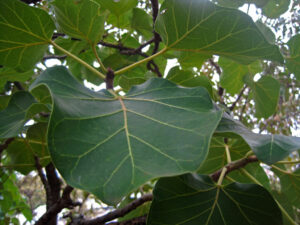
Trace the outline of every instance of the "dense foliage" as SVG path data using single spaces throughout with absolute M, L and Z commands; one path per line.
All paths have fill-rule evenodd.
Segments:
M 15 224 L 55 225 L 59 223 L 75 225 L 118 224 L 251 225 L 295 225 L 299 223 L 300 198 L 300 164 L 298 152 L 300 148 L 299 126 L 300 36 L 299 32 L 300 12 L 299 0 L 60 0 L 0 0 L 0 225 Z

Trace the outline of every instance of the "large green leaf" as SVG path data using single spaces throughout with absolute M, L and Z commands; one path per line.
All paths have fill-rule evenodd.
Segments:
M 196 171 L 205 158 L 207 154 L 211 136 L 220 120 L 222 112 L 215 109 L 207 91 L 203 88 L 183 88 L 163 79 L 154 78 L 141 85 L 133 87 L 125 96 L 113 96 L 105 90 L 96 93 L 89 90 L 77 82 L 64 67 L 53 67 L 45 71 L 33 84 L 32 88 L 42 84 L 46 84 L 51 91 L 54 103 L 48 133 L 49 150 L 55 165 L 68 183 L 72 186 L 87 190 L 93 193 L 105 202 L 116 203 L 124 196 L 151 178 L 185 173 L 189 171 Z
M 186 225 L 239 225 L 264 225 L 268 224 L 277 225 L 282 225 L 282 219 L 280 210 L 271 195 L 261 186 L 254 184 L 248 184 L 234 183 L 224 186 L 218 186 L 212 182 L 208 176 L 202 175 L 198 176 L 191 174 L 188 174 L 177 177 L 165 178 L 160 179 L 156 185 L 154 191 L 154 199 L 151 206 L 147 224 L 150 225 L 162 224 L 169 225 L 179 224 Z
M 237 61 L 241 63 L 248 64 L 258 59 L 267 59 L 282 62 L 284 61 L 277 47 L 269 43 L 252 20 L 248 15 L 238 10 L 229 8 L 224 8 L 216 5 L 207 0 L 184 0 L 166 0 L 161 8 L 162 12 L 157 19 L 156 26 L 156 30 L 162 38 L 168 49 L 199 52 L 205 54 L 214 54 L 227 57 Z
M 42 57 L 48 45 L 48 42 L 51 40 L 52 34 L 55 28 L 54 24 L 50 16 L 43 10 L 33 7 L 27 5 L 18 0 L 1 0 L 0 5 L 0 65 L 4 65 L 8 67 L 16 68 L 25 71 L 34 66 Z
M 220 82 L 223 88 L 225 88 L 227 92 L 233 95 L 239 93 L 244 84 L 244 83 L 243 79 L 245 75 L 249 75 L 252 77 L 257 73 L 262 71 L 262 69 L 261 65 L 259 61 L 254 62 L 248 65 L 243 65 L 226 58 L 220 57 L 218 63 L 222 68 L 222 75 L 220 79 Z
M 267 118 L 273 114 L 275 113 L 277 105 L 279 99 L 280 89 L 280 85 L 278 81 L 270 76 L 263 76 L 256 82 L 254 82 L 252 86 L 254 99 L 255 103 L 256 115 L 258 117 L 262 117 Z
M 8 158 L 5 165 L 10 167 L 24 174 L 28 174 L 31 171 L 36 169 L 34 156 L 40 157 L 40 162 L 42 166 L 46 166 L 50 161 L 47 157 L 49 155 L 48 150 L 46 144 L 46 139 L 47 123 L 37 123 L 29 128 L 26 134 L 26 138 L 15 138 L 13 142 L 10 144 L 6 150 Z
M 286 64 L 289 70 L 293 73 L 294 73 L 297 79 L 300 80 L 300 34 L 294 36 L 288 41 L 287 45 L 288 44 L 290 52 L 290 56 L 286 58 Z
M 300 207 L 300 171 L 299 167 L 294 171 L 288 172 L 288 171 L 284 173 L 284 171 L 287 169 L 283 166 L 279 166 L 279 169 L 274 168 L 272 169 L 275 174 L 279 177 L 280 181 L 281 188 L 281 192 L 284 193 L 289 202 L 297 208 L 299 209 Z
M 138 1 L 136 0 L 116 0 L 118 1 L 112 0 L 110 1 L 106 0 L 94 0 L 97 2 L 104 8 L 109 10 L 112 13 L 118 16 L 119 16 L 124 13 L 133 8 L 137 5 Z
M 20 92 L 15 93 L 11 99 L 8 105 L 4 110 L 0 112 L 0 138 L 8 138 L 13 137 L 17 135 L 22 131 L 23 127 L 27 120 L 27 115 L 26 117 L 27 112 L 35 101 L 34 97 L 29 93 L 24 91 L 20 91 Z
M 300 138 L 298 137 L 278 135 L 265 135 L 253 133 L 249 130 L 240 122 L 231 118 L 228 114 L 224 113 L 223 117 L 216 130 L 216 134 L 219 134 L 227 136 L 235 136 L 237 135 L 242 137 L 248 144 L 260 160 L 268 164 L 272 164 L 287 157 L 291 152 L 295 151 L 300 149 Z
M 94 44 L 101 39 L 104 32 L 104 25 L 106 14 L 104 13 L 100 13 L 100 6 L 96 2 L 89 0 L 80 1 L 70 0 L 57 0 L 53 2 L 56 21 L 57 21 L 61 30 L 65 33 L 73 37 L 86 40 L 89 42 Z

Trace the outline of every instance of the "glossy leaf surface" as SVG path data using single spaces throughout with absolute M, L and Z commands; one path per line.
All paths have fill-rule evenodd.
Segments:
M 205 54 L 214 54 L 227 57 L 237 61 L 241 63 L 248 64 L 258 59 L 267 59 L 282 62 L 283 59 L 277 47 L 269 43 L 249 16 L 236 9 L 224 8 L 216 5 L 207 0 L 197 1 L 199 0 L 166 0 L 161 8 L 162 13 L 158 18 L 156 24 L 156 30 L 161 36 L 168 49 L 187 51 L 193 51 Z
M 122 197 L 148 180 L 155 177 L 175 175 L 197 170 L 201 163 L 206 157 L 211 136 L 220 120 L 222 112 L 215 109 L 207 91 L 203 88 L 183 88 L 163 79 L 151 79 L 141 85 L 133 87 L 124 97 L 114 97 L 108 91 L 93 92 L 78 83 L 64 67 L 54 67 L 45 71 L 36 81 L 32 87 L 42 84 L 47 85 L 51 92 L 54 103 L 48 134 L 49 149 L 54 163 L 66 181 L 72 186 L 87 190 L 93 193 L 105 202 L 114 203 L 118 202 Z
M 216 134 L 229 135 L 234 134 L 233 136 L 237 135 L 242 137 L 248 144 L 260 160 L 268 164 L 272 164 L 287 157 L 291 152 L 296 151 L 300 149 L 300 138 L 298 137 L 278 135 L 265 135 L 253 133 L 244 126 L 238 121 L 231 118 L 228 114 L 224 113 L 223 117 L 216 130 Z
M 54 24 L 50 16 L 43 10 L 33 7 L 27 5 L 18 0 L 1 0 L 0 5 L 0 64 L 8 67 L 17 68 L 20 70 L 25 71 L 33 67 L 42 57 L 47 48 L 49 40 L 51 40 L 52 34 L 55 28 Z
M 192 225 L 200 224 L 207 225 L 255 225 L 263 225 L 267 224 L 282 225 L 281 213 L 272 196 L 261 186 L 254 184 L 248 184 L 234 183 L 224 186 L 219 187 L 212 182 L 208 176 L 202 175 L 199 176 L 190 174 L 186 174 L 178 177 L 164 178 L 160 179 L 156 185 L 154 191 L 154 199 L 151 206 L 147 224 L 152 225 L 165 224 L 175 225 L 173 224 Z

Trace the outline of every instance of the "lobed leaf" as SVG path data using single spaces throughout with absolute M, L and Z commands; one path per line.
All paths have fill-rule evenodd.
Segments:
M 133 87 L 125 96 L 112 96 L 109 91 L 93 92 L 78 83 L 64 67 L 53 67 L 45 71 L 33 84 L 31 88 L 44 84 L 50 89 L 53 100 L 53 109 L 49 125 L 48 136 L 49 150 L 54 163 L 66 181 L 72 186 L 86 190 L 93 193 L 102 200 L 109 203 L 117 203 L 125 195 L 150 179 L 158 177 L 175 175 L 197 170 L 206 157 L 212 134 L 220 120 L 223 111 L 216 110 L 205 88 L 183 88 L 163 79 L 151 79 L 141 85 Z
M 169 225 L 177 224 L 188 225 L 198 224 L 209 225 L 241 225 L 263 225 L 267 224 L 282 225 L 282 219 L 280 210 L 271 195 L 261 186 L 254 184 L 248 184 L 234 183 L 224 186 L 218 186 L 211 181 L 209 176 L 203 175 L 186 174 L 178 177 L 163 178 L 158 181 L 154 190 L 154 198 L 149 212 L 147 224 L 150 225 L 162 224 Z
M 282 56 L 276 46 L 269 43 L 252 20 L 248 15 L 238 10 L 230 8 L 224 8 L 216 5 L 207 0 L 197 1 L 199 0 L 166 0 L 161 8 L 161 13 L 158 17 L 156 23 L 156 30 L 160 35 L 163 41 L 166 45 L 167 49 L 198 52 L 206 55 L 214 54 L 232 59 L 241 63 L 248 64 L 258 59 L 265 59 L 283 62 Z
M 18 70 L 26 71 L 33 67 L 42 57 L 48 46 L 48 44 L 51 39 L 55 26 L 49 14 L 41 9 L 29 6 L 18 0 L 0 0 L 0 7 L 0 64 L 8 67 L 20 69 Z

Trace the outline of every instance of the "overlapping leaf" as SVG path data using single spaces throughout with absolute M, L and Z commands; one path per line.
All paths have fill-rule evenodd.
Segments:
M 262 11 L 267 17 L 274 18 L 278 17 L 282 14 L 286 12 L 289 8 L 290 2 L 290 0 L 269 0 L 267 4 L 264 6 Z
M 189 70 L 180 70 L 180 68 L 178 67 L 174 67 L 172 68 L 171 68 L 166 78 L 171 81 L 179 85 L 186 87 L 199 87 L 197 86 L 205 87 L 210 94 L 212 97 L 213 95 L 213 93 L 211 81 L 205 76 L 196 76 L 193 71 Z
M 52 34 L 55 28 L 54 24 L 50 16 L 43 10 L 33 7 L 27 5 L 18 0 L 1 0 L 0 5 L 0 64 L 8 67 L 17 68 L 24 71 L 29 69 L 42 58 L 43 54 L 47 48 L 49 40 L 51 40 Z
M 202 174 L 211 174 L 221 168 L 228 164 L 227 159 L 225 148 L 224 138 L 220 137 L 213 137 L 211 143 L 208 156 L 197 172 L 197 173 Z M 235 139 L 227 139 L 227 144 L 231 158 L 232 162 L 238 160 L 242 158 L 251 150 L 248 144 L 241 138 Z M 264 185 L 265 188 L 269 188 L 269 180 L 264 170 L 260 165 L 260 163 L 251 163 L 246 166 L 243 169 L 256 178 L 260 183 Z M 243 171 L 236 170 L 226 175 L 238 182 L 245 183 L 252 183 L 253 181 L 243 174 Z
M 18 72 L 13 69 L 9 68 L 0 68 L 0 90 L 4 87 L 7 81 L 12 81 L 10 82 L 17 81 L 23 82 L 28 80 L 34 74 L 33 70 L 31 70 L 24 72 Z
M 289 70 L 294 73 L 297 79 L 300 80 L 300 34 L 299 34 L 292 37 L 287 44 L 288 44 L 290 52 L 290 56 L 286 58 L 286 64 Z
M 5 165 L 18 171 L 24 174 L 28 174 L 31 171 L 36 169 L 35 165 L 35 161 L 34 157 L 36 156 L 40 158 L 40 162 L 42 166 L 46 166 L 50 161 L 50 157 L 46 158 L 49 154 L 46 144 L 46 139 L 47 123 L 37 123 L 29 128 L 26 134 L 26 138 L 15 138 L 13 142 L 9 145 L 6 151 L 8 159 L 5 163 Z
M 252 77 L 257 73 L 262 71 L 262 69 L 261 65 L 259 61 L 254 62 L 248 65 L 243 65 L 222 57 L 221 56 L 218 62 L 218 63 L 222 68 L 222 75 L 220 79 L 220 82 L 223 88 L 225 88 L 228 93 L 232 94 L 236 94 L 240 91 L 244 84 L 244 83 L 243 79 L 245 75 L 249 75 Z
M 131 9 L 135 7 L 137 5 L 138 1 L 136 0 L 120 0 L 116 1 L 98 0 L 94 0 L 97 2 L 104 8 L 109 10 L 109 11 L 117 16 L 119 16 Z
M 45 83 L 51 91 L 54 103 L 48 134 L 49 149 L 54 163 L 64 178 L 70 185 L 87 190 L 93 193 L 105 202 L 116 203 L 125 195 L 151 178 L 185 173 L 189 171 L 195 171 L 206 157 L 211 136 L 220 120 L 222 112 L 215 109 L 207 91 L 203 88 L 183 88 L 163 79 L 151 79 L 141 85 L 133 87 L 124 97 L 112 96 L 108 91 L 92 92 L 79 84 L 64 67 L 54 67 L 45 71 L 36 81 L 32 87 Z
M 257 117 L 262 117 L 267 118 L 270 116 L 275 113 L 277 105 L 279 99 L 280 85 L 278 81 L 270 76 L 264 76 L 261 78 L 256 82 L 254 82 L 252 86 L 255 104 L 256 114 Z
M 231 118 L 228 114 L 224 113 L 223 117 L 216 130 L 216 134 L 228 135 L 232 134 L 240 136 L 245 140 L 260 160 L 268 164 L 272 164 L 287 157 L 291 152 L 295 151 L 300 149 L 300 138 L 298 137 L 278 135 L 265 135 L 253 133 L 250 131 L 238 121 Z
M 66 0 L 57 0 L 53 2 L 56 21 L 57 21 L 61 29 L 64 33 L 76 38 L 84 39 L 92 43 L 95 43 L 100 40 L 104 32 L 104 24 L 106 16 L 106 13 L 100 13 L 100 6 L 96 2 L 89 0 L 82 1 Z
M 199 52 L 205 54 L 214 54 L 227 57 L 242 63 L 248 64 L 258 59 L 267 59 L 282 62 L 283 59 L 277 47 L 269 43 L 249 16 L 236 9 L 224 8 L 216 5 L 207 0 L 197 1 L 199 0 L 166 0 L 161 8 L 161 14 L 158 18 L 156 24 L 156 30 L 162 38 L 168 49 Z
M 281 188 L 281 192 L 285 195 L 289 202 L 297 208 L 299 209 L 300 207 L 300 169 L 298 168 L 294 171 L 286 171 L 286 168 L 283 166 L 279 166 L 279 169 L 274 168 L 272 169 L 275 174 L 279 177 L 280 181 Z
M 255 225 L 263 225 L 267 224 L 278 225 L 282 225 L 282 220 L 281 213 L 276 203 L 270 194 L 261 186 L 254 184 L 246 184 L 234 183 L 224 186 L 219 187 L 212 182 L 208 176 L 202 175 L 198 176 L 190 174 L 177 177 L 165 178 L 160 179 L 156 185 L 154 191 L 154 198 L 149 212 L 147 224 L 152 225 L 160 224 L 171 225 L 177 224 L 188 225 L 200 224 L 207 225 Z
M 8 105 L 4 110 L 0 112 L 0 138 L 8 138 L 13 137 L 20 133 L 22 130 L 23 126 L 27 120 L 26 116 L 27 112 L 32 105 L 32 104 L 36 102 L 32 95 L 29 93 L 24 91 L 20 91 L 20 92 L 15 93 L 11 99 Z

